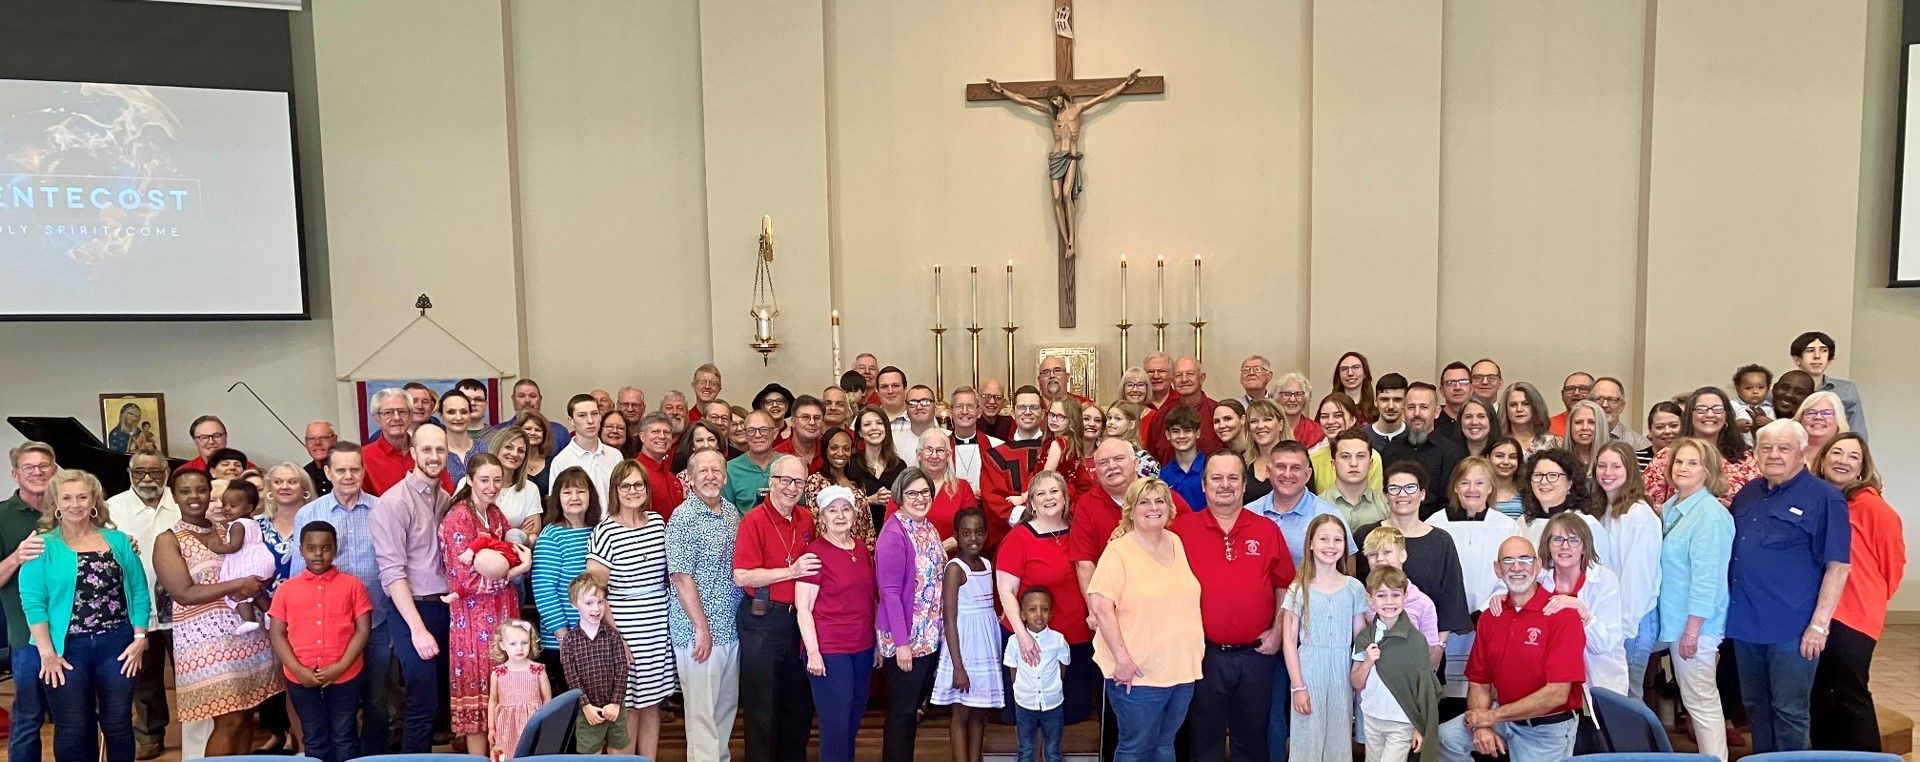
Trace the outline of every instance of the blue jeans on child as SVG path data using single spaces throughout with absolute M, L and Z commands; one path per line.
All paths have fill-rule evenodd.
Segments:
M 133 643 L 131 626 L 124 625 L 111 632 L 85 635 L 68 633 L 65 637 L 62 656 L 72 668 L 66 672 L 64 684 L 46 691 L 47 706 L 54 723 L 55 758 L 59 760 L 95 760 L 100 758 L 99 740 L 104 739 L 107 760 L 131 760 L 135 753 L 132 717 L 133 680 L 121 673 L 120 655 Z M 15 683 L 38 680 L 38 675 L 15 676 Z
M 1108 679 L 1105 685 L 1106 694 L 1117 721 L 1119 738 L 1114 757 L 1115 762 L 1173 762 L 1175 758 L 1175 736 L 1182 725 L 1195 688 L 1192 682 L 1170 687 L 1123 686 Z
M 362 686 L 369 677 L 364 671 L 350 680 L 318 688 L 308 688 L 290 680 L 288 691 L 295 710 L 301 722 L 305 755 L 321 762 L 345 762 L 359 757 L 360 738 L 356 721 L 363 691 Z
M 1038 710 L 1016 705 L 1015 712 L 1019 745 L 1018 762 L 1035 762 L 1037 750 L 1039 759 L 1049 762 L 1061 762 L 1063 757 L 1061 747 L 1064 712 L 1062 705 L 1049 710 Z M 1036 732 L 1043 736 L 1036 741 Z

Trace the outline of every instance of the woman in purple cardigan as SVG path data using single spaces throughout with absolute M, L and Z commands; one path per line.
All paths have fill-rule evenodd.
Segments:
M 917 713 L 921 700 L 931 692 L 943 630 L 941 583 L 946 556 L 938 530 L 927 517 L 933 498 L 931 482 L 919 468 L 907 467 L 895 480 L 891 489 L 900 507 L 886 522 L 876 541 L 875 561 L 879 603 L 876 626 L 879 653 L 883 658 L 889 693 L 882 759 L 888 762 L 911 762 L 914 753 Z

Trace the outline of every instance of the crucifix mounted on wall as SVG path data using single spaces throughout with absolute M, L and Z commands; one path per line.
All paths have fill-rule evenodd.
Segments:
M 966 86 L 966 101 L 1010 100 L 1049 115 L 1054 139 L 1048 156 L 1048 176 L 1057 235 L 1059 282 L 1059 326 L 1070 329 L 1077 324 L 1075 262 L 1076 247 L 1075 212 L 1081 189 L 1080 166 L 1083 156 L 1079 144 L 1084 112 L 1121 94 L 1157 94 L 1166 91 L 1163 76 L 1140 76 L 1137 69 L 1125 78 L 1074 79 L 1073 70 L 1072 0 L 1053 0 L 1052 28 L 1054 36 L 1055 76 L 1052 80 L 1002 83 L 991 80 Z

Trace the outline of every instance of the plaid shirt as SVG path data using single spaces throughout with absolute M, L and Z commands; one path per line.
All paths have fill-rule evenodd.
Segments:
M 622 638 L 604 619 L 595 636 L 590 637 L 578 626 L 570 628 L 560 640 L 560 659 L 563 672 L 570 686 L 581 689 L 583 693 L 583 701 L 594 706 L 602 706 L 620 702 L 624 694 L 626 679 L 631 656 Z

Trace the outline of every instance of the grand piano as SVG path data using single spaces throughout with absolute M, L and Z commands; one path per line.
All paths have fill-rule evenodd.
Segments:
M 6 421 L 27 439 L 45 442 L 53 447 L 57 464 L 63 468 L 74 468 L 90 472 L 101 481 L 105 496 L 113 496 L 131 488 L 128 470 L 130 455 L 113 451 L 79 420 L 69 417 L 8 416 Z M 168 458 L 169 471 L 185 464 L 186 459 Z

